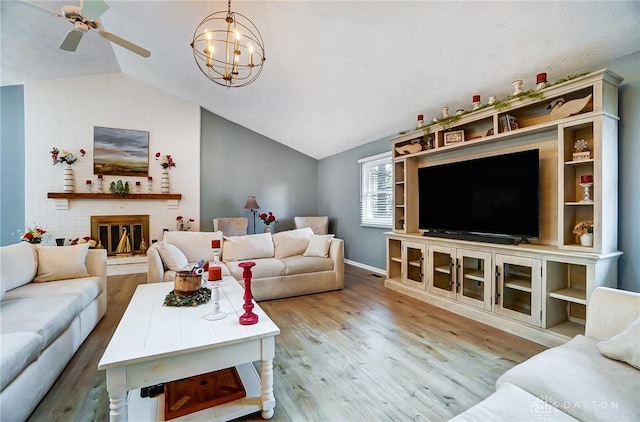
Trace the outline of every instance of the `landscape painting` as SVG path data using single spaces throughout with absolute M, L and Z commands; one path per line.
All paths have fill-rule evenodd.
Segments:
M 148 177 L 149 145 L 149 132 L 145 131 L 100 127 L 95 126 L 94 129 L 94 174 L 99 175 L 110 175 L 131 176 Z

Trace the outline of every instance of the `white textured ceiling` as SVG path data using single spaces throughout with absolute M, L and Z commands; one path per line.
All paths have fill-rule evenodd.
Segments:
M 20 1 L 1 1 L 1 58 L 0 81 L 3 86 L 38 80 L 120 71 L 197 104 L 214 113 L 315 158 L 323 158 L 414 126 L 417 114 L 424 114 L 427 120 L 440 115 L 440 107 L 471 109 L 471 95 L 504 97 L 512 91 L 511 81 L 524 78 L 524 89 L 533 88 L 536 73 L 548 72 L 549 82 L 579 71 L 595 70 L 602 63 L 640 50 L 640 1 L 581 2 L 359 1 L 232 1 L 232 9 L 250 18 L 263 34 L 267 59 L 261 76 L 250 86 L 230 90 L 207 81 L 196 66 L 189 46 L 196 26 L 207 14 L 226 9 L 226 2 L 182 1 L 108 1 L 110 8 L 101 18 L 104 28 L 151 51 L 151 58 L 144 59 L 103 39 L 95 33 L 87 33 L 74 54 L 57 49 L 71 25 L 63 19 L 54 17 Z M 36 1 L 54 10 L 78 1 Z

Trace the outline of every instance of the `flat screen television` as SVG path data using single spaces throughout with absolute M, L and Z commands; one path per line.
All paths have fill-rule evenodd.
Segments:
M 452 237 L 473 238 L 473 234 L 497 238 L 518 239 L 538 238 L 539 234 L 539 149 L 530 150 L 419 168 L 418 173 L 419 201 L 419 227 L 428 236 L 442 234 Z

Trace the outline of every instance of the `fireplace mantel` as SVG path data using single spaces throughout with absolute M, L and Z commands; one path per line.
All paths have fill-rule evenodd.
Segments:
M 144 194 L 128 194 L 124 196 L 107 193 L 78 193 L 74 192 L 70 193 L 60 192 L 47 192 L 47 198 L 56 200 L 55 207 L 59 210 L 65 210 L 69 208 L 69 200 L 153 200 L 167 200 L 167 208 L 174 209 L 178 207 L 178 201 L 182 198 L 182 194 L 164 194 L 160 193 Z

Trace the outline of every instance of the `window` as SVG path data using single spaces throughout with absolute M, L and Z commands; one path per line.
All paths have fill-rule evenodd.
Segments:
M 391 152 L 388 152 L 361 159 L 357 162 L 361 165 L 360 196 L 360 225 L 373 227 L 392 228 L 392 214 L 393 210 L 392 193 L 392 171 Z

